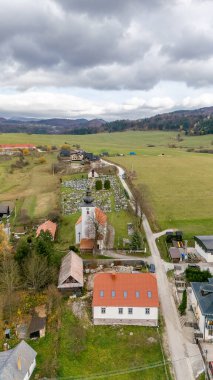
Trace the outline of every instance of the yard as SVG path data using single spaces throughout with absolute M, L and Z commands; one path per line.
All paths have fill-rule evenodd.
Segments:
M 31 343 L 38 353 L 37 359 L 38 364 L 36 373 L 43 376 L 56 376 L 73 379 L 80 378 L 85 379 L 92 375 L 108 373 L 114 370 L 117 375 L 109 377 L 114 380 L 117 379 L 131 380 L 129 379 L 158 380 L 165 379 L 166 375 L 157 330 L 154 328 L 131 326 L 114 327 L 108 326 L 94 326 L 86 324 L 77 319 L 67 307 L 63 314 L 61 327 L 59 331 L 49 331 L 46 337 Z M 153 365 L 160 362 L 160 367 L 143 370 L 136 372 L 130 372 L 131 368 L 140 367 L 145 368 Z M 47 365 L 45 370 L 43 358 L 47 358 L 46 364 L 51 357 L 54 364 L 54 368 Z M 102 379 L 108 379 L 109 375 L 103 376 Z

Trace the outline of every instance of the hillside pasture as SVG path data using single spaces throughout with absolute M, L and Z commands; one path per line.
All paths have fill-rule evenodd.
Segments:
M 11 164 L 15 163 L 17 157 L 8 161 L 0 161 L 0 178 L 1 182 L 0 193 L 0 202 L 13 201 L 16 205 L 16 213 L 17 217 L 14 223 L 19 223 L 19 216 L 24 215 L 28 217 L 32 220 L 34 218 L 41 218 L 45 216 L 50 212 L 54 210 L 58 207 L 58 199 L 57 188 L 59 185 L 59 181 L 57 177 L 52 175 L 51 166 L 57 157 L 51 154 L 46 154 L 46 163 L 42 164 L 37 164 L 37 158 L 33 157 L 27 157 L 28 165 L 22 168 L 18 168 L 11 170 Z

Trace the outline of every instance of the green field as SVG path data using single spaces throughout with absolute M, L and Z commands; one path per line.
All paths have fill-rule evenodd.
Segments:
M 191 152 L 187 152 L 187 148 L 213 148 L 212 143 L 213 139 L 212 135 L 194 137 L 182 136 L 183 141 L 177 141 L 175 132 L 137 132 L 109 133 L 79 136 L 67 135 L 38 135 L 16 134 L 0 134 L 0 143 L 19 143 L 52 144 L 59 146 L 66 142 L 72 144 L 80 144 L 82 149 L 96 153 L 107 151 L 112 155 L 123 153 L 125 157 L 111 157 L 110 159 L 131 171 L 135 171 L 137 176 L 133 182 L 139 188 L 153 219 L 155 228 L 160 229 L 172 227 L 185 230 L 187 239 L 196 234 L 207 234 L 212 233 L 213 187 L 213 155 Z M 42 209 L 42 201 L 52 207 L 56 204 L 57 192 L 57 178 L 52 177 L 49 168 L 48 176 L 42 175 L 37 167 L 30 173 L 26 171 L 17 176 L 5 173 L 4 164 L 0 163 L 0 179 L 3 186 L 0 191 L 0 200 L 11 199 L 11 193 L 15 197 L 24 194 L 31 199 L 26 200 L 24 207 L 28 208 L 30 215 L 39 213 Z M 128 156 L 129 151 L 134 151 L 137 156 Z M 177 146 L 174 149 L 168 146 Z M 37 192 L 43 195 L 38 197 Z M 44 180 L 45 186 L 41 185 Z
M 50 376 L 55 378 L 57 376 L 64 379 L 80 377 L 85 378 L 92 375 L 107 373 L 111 371 L 124 371 L 124 374 L 117 374 L 117 376 L 107 376 L 100 377 L 104 380 L 109 378 L 113 380 L 117 379 L 128 380 L 138 379 L 149 380 L 162 380 L 167 379 L 159 340 L 159 336 L 156 329 L 152 328 L 133 326 L 93 326 L 78 319 L 68 310 L 63 312 L 60 330 L 50 331 L 47 333 L 46 337 L 34 342 L 30 342 L 38 353 L 37 358 L 37 367 L 35 375 L 41 377 Z M 161 365 L 157 368 L 151 368 L 132 373 L 128 373 L 131 368 L 140 367 L 148 367 L 156 363 Z M 168 379 L 170 379 L 169 369 L 167 367 Z

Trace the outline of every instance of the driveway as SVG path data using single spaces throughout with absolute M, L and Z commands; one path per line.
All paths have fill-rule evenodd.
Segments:
M 193 380 L 201 368 L 203 368 L 202 359 L 197 345 L 191 343 L 184 338 L 182 329 L 180 323 L 179 317 L 170 288 L 166 273 L 165 268 L 155 241 L 157 237 L 161 236 L 166 231 L 154 235 L 151 229 L 148 221 L 145 215 L 143 213 L 143 226 L 152 256 L 153 263 L 155 264 L 157 277 L 159 294 L 161 307 L 165 323 L 167 335 L 168 344 L 176 380 Z M 134 207 L 134 199 L 130 189 L 125 181 L 122 177 L 124 173 L 123 169 L 117 165 L 115 165 L 118 170 L 118 174 L 123 185 L 129 195 L 132 206 Z M 111 164 L 106 161 L 102 160 L 103 163 Z M 141 212 L 139 209 L 139 215 Z

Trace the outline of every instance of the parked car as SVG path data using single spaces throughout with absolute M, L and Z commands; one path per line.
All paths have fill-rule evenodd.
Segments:
M 151 273 L 155 273 L 155 265 L 154 264 L 150 264 L 149 269 L 150 274 Z

